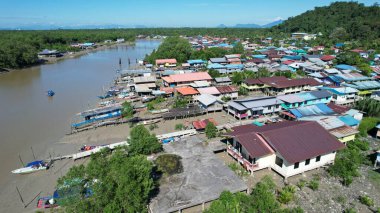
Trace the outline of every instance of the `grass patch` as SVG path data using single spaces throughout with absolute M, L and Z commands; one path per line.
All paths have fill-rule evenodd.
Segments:
M 301 189 L 306 186 L 307 182 L 306 180 L 302 179 L 301 178 L 297 184 L 297 186 Z
M 333 199 L 337 202 L 343 205 L 347 202 L 345 201 L 347 201 L 345 197 L 340 195 L 341 196 L 334 197 Z
M 359 133 L 360 135 L 365 137 L 367 136 L 369 132 L 371 132 L 380 121 L 380 118 L 374 117 L 367 117 L 363 118 L 360 124 L 358 129 L 360 133 Z
M 248 173 L 242 166 L 237 163 L 233 162 L 233 163 L 228 164 L 228 167 L 237 175 L 241 177 L 244 177 L 249 175 L 249 171 Z
M 368 172 L 368 177 L 372 184 L 379 190 L 380 190 L 380 173 L 376 171 L 370 170 Z
M 309 180 L 308 187 L 314 191 L 318 190 L 319 188 L 319 180 L 320 180 L 319 176 L 315 176 L 310 182 Z
M 359 200 L 361 203 L 370 207 L 370 206 L 374 206 L 374 202 L 373 199 L 366 195 L 362 196 L 360 196 Z

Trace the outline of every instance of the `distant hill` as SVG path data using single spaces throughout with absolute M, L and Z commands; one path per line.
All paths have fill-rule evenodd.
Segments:
M 282 20 L 278 20 L 264 25 L 252 24 L 237 24 L 233 26 L 226 26 L 225 24 L 221 24 L 216 27 L 219 28 L 270 28 L 277 25 L 282 23 L 284 21 Z
M 284 22 L 284 20 L 279 20 L 272 22 L 265 25 L 260 26 L 263 28 L 270 28 L 278 25 Z
M 336 2 L 327 6 L 321 7 L 317 7 L 313 10 L 308 11 L 297 16 L 290 18 L 279 25 L 272 28 L 274 30 L 278 30 L 290 33 L 297 32 L 318 33 L 320 32 L 324 35 L 332 37 L 330 38 L 338 37 L 342 40 L 347 39 L 378 39 L 380 36 L 380 8 L 378 4 L 371 6 L 366 6 L 363 4 L 355 2 Z
M 216 27 L 218 28 L 227 28 L 227 26 L 223 24 L 221 24 Z
M 256 24 L 236 24 L 236 25 L 231 28 L 261 28 L 261 26 Z

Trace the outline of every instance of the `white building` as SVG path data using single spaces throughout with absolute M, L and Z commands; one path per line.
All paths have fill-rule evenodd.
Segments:
M 335 159 L 336 151 L 345 147 L 344 144 L 339 141 L 326 130 L 316 122 L 308 121 L 288 121 L 266 125 L 258 127 L 251 124 L 232 128 L 234 131 L 228 134 L 231 138 L 228 143 L 227 151 L 229 155 L 236 159 L 242 166 L 252 173 L 255 171 L 267 168 L 273 169 L 285 178 L 292 176 L 333 163 Z
M 358 100 L 358 93 L 359 91 L 357 89 L 349 87 L 339 87 L 337 88 L 322 88 L 320 89 L 324 89 L 332 93 L 332 102 L 339 105 L 348 105 L 352 104 L 356 101 Z

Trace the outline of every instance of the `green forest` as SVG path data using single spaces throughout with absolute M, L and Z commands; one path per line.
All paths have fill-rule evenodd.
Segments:
M 275 42 L 281 39 L 289 38 L 291 32 L 302 32 L 315 33 L 319 34 L 318 38 L 314 41 L 310 41 L 310 45 L 323 45 L 327 46 L 332 45 L 336 42 L 349 42 L 352 48 L 358 47 L 376 49 L 380 49 L 380 8 L 378 4 L 368 6 L 354 2 L 335 2 L 328 6 L 322 7 L 318 7 L 312 10 L 291 18 L 279 25 L 269 29 L 227 28 L 156 28 L 138 29 L 72 30 L 20 31 L 0 31 L 0 68 L 14 69 L 36 64 L 38 61 L 37 53 L 45 49 L 55 49 L 61 51 L 76 51 L 70 47 L 70 44 L 78 42 L 102 42 L 106 40 L 114 40 L 118 38 L 123 38 L 128 41 L 132 41 L 139 35 L 152 36 L 156 35 L 175 36 L 188 36 L 209 35 L 209 36 L 246 39 L 247 38 L 254 42 L 259 42 L 260 40 L 269 36 L 273 38 Z M 179 57 L 181 62 L 184 58 L 200 58 L 205 59 L 209 56 L 217 57 L 222 52 L 204 51 L 195 55 L 183 57 Z
M 199 51 L 192 48 L 190 44 L 186 39 L 175 36 L 166 38 L 156 51 L 155 49 L 151 54 L 146 56 L 145 59 L 148 63 L 155 64 L 155 59 L 175 58 L 178 63 L 183 63 L 190 59 L 200 59 L 207 60 L 210 58 L 223 57 L 227 54 L 244 54 L 244 49 L 241 43 L 237 43 L 231 50 L 227 50 L 220 48 L 216 48 L 204 49 Z
M 379 40 L 380 36 L 380 8 L 378 4 L 375 4 L 369 7 L 357 2 L 335 2 L 328 6 L 322 7 L 317 7 L 313 10 L 311 10 L 297 16 L 289 18 L 288 20 L 281 24 L 272 28 L 271 32 L 280 32 L 291 33 L 296 32 L 321 33 L 324 38 L 342 41 L 351 40 L 355 40 L 372 41 L 376 39 Z
M 82 42 L 101 42 L 109 39 L 114 40 L 118 38 L 123 38 L 127 41 L 134 41 L 136 35 L 128 30 L 51 30 L 47 31 L 0 31 L 0 68 L 19 68 L 35 64 L 38 62 L 37 53 L 45 49 L 55 49 L 61 51 L 74 51 L 78 50 L 70 47 L 70 44 Z

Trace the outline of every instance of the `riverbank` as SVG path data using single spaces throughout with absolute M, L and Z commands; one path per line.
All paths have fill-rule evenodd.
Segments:
M 29 66 L 27 66 L 17 69 L 0 68 L 0 74 L 5 73 L 32 68 L 34 68 L 43 65 L 52 64 L 63 61 L 67 59 L 71 59 L 80 57 L 85 55 L 91 53 L 112 48 L 119 46 L 131 46 L 136 44 L 136 42 L 125 42 L 119 43 L 113 42 L 115 43 L 102 44 L 94 48 L 91 48 L 74 52 L 68 52 L 63 55 L 64 56 L 58 57 L 46 57 L 40 58 L 40 62 Z
M 49 196 L 54 192 L 56 185 L 58 179 L 66 174 L 71 167 L 88 162 L 89 158 L 74 161 L 71 159 L 56 161 L 50 169 L 45 171 L 24 175 L 12 175 L 12 180 L 5 186 L 1 189 L 0 200 L 0 212 L 34 212 L 37 210 L 36 206 L 38 197 Z M 63 137 L 56 143 L 49 145 L 45 154 L 43 155 L 45 158 L 61 156 L 78 152 L 79 148 L 84 145 L 100 145 L 118 142 L 126 140 L 131 128 L 128 124 L 121 124 L 123 125 L 103 127 Z M 199 116 L 191 118 L 175 120 L 170 120 L 159 123 L 158 127 L 152 131 L 156 134 L 161 134 L 175 131 L 175 125 L 179 123 L 191 122 L 199 119 L 214 118 L 218 123 L 237 122 L 221 112 L 211 114 Z M 16 186 L 20 192 L 21 198 L 18 194 Z M 25 208 L 23 202 L 24 202 L 26 206 Z
M 120 68 L 127 69 L 134 65 L 136 60 L 142 58 L 158 46 L 160 42 L 142 40 L 138 40 L 135 45 L 130 46 L 125 44 L 103 47 L 103 49 L 92 50 L 90 54 L 86 54 L 69 60 L 62 60 L 58 63 L 41 65 L 5 73 L 0 75 L 0 99 L 5 100 L 0 102 L 0 118 L 3 122 L 0 131 L 2 137 L 0 145 L 1 155 L 0 173 L 0 199 L 1 203 L 0 212 L 25 212 L 16 190 L 16 185 L 20 190 L 21 194 L 25 194 L 25 202 L 41 191 L 48 193 L 53 191 L 58 175 L 43 172 L 29 175 L 15 175 L 10 172 L 22 166 L 21 159 L 24 164 L 37 159 L 48 159 L 49 155 L 56 156 L 60 154 L 71 154 L 77 152 L 81 144 L 77 142 L 73 144 L 62 140 L 69 131 L 75 115 L 97 104 L 99 100 L 97 96 L 103 93 L 102 87 L 108 87 L 118 74 L 116 70 L 120 69 L 119 58 L 124 62 Z M 115 142 L 126 138 L 121 136 L 114 139 L 107 133 L 95 131 L 94 134 L 100 136 L 84 135 L 84 139 L 76 138 L 71 139 L 81 141 L 85 144 L 91 144 L 91 140 L 85 140 L 86 137 L 92 138 L 100 144 Z M 50 89 L 54 90 L 57 94 L 51 98 L 46 97 L 46 91 Z M 72 164 L 65 162 L 53 166 L 57 168 L 67 163 L 65 167 Z M 132 64 L 125 63 L 129 57 Z M 48 178 L 40 174 L 49 174 Z M 21 209 L 11 209 L 16 206 Z M 36 204 L 33 200 L 33 209 Z M 2 208 L 8 207 L 6 211 Z

